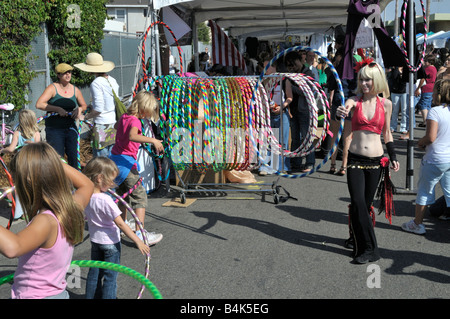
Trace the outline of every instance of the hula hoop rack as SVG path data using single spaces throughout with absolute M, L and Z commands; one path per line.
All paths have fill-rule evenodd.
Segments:
M 178 170 L 194 169 L 202 172 L 228 170 L 252 170 L 262 165 L 266 154 L 262 151 L 266 145 L 270 144 L 270 151 L 283 157 L 300 157 L 315 151 L 321 144 L 329 132 L 330 114 L 327 96 L 319 84 L 311 78 L 301 74 L 279 73 L 266 75 L 267 69 L 275 62 L 289 52 L 301 50 L 312 51 L 320 56 L 327 64 L 335 77 L 339 88 L 341 103 L 345 104 L 341 81 L 333 65 L 325 56 L 309 47 L 299 46 L 293 47 L 281 52 L 272 59 L 260 76 L 204 77 L 183 73 L 181 49 L 175 36 L 169 26 L 158 20 L 149 26 L 142 41 L 141 57 L 143 76 L 135 85 L 135 95 L 140 83 L 145 82 L 147 90 L 158 88 L 160 103 L 160 129 L 166 155 L 171 161 L 182 186 L 179 190 L 182 203 L 186 201 L 185 192 L 222 192 L 222 189 L 205 189 L 204 186 L 221 186 L 230 184 L 186 184 L 178 174 Z M 299 86 L 305 94 L 309 106 L 310 116 L 310 129 L 297 150 L 293 151 L 284 150 L 270 126 L 270 100 L 262 84 L 263 80 L 270 91 L 281 79 L 287 79 Z M 180 74 L 152 77 L 145 62 L 145 44 L 149 32 L 158 25 L 165 27 L 173 36 L 179 52 L 181 69 Z M 308 172 L 301 174 L 287 174 L 277 171 L 276 176 L 287 178 L 302 178 L 314 173 L 327 162 L 337 147 L 345 125 L 342 118 L 336 140 L 330 151 L 321 163 Z M 276 183 L 244 185 L 272 186 L 259 191 L 273 193 L 276 204 L 279 199 L 279 188 Z M 318 137 L 318 105 L 324 110 L 322 134 Z M 227 191 L 256 191 L 233 188 Z M 196 123 L 197 119 L 203 122 L 200 126 Z M 191 189 L 200 185 L 202 189 Z M 236 134 L 230 136 L 229 130 Z
M 180 170 L 193 169 L 203 172 L 207 170 L 219 171 L 224 170 L 252 170 L 263 164 L 265 154 L 261 151 L 270 142 L 272 153 L 279 154 L 283 157 L 297 157 L 307 155 L 319 147 L 329 131 L 330 109 L 326 95 L 319 84 L 309 77 L 302 74 L 280 73 L 264 75 L 268 68 L 276 61 L 291 51 L 300 50 L 313 51 L 324 59 L 331 69 L 340 89 L 341 100 L 344 104 L 344 99 L 341 81 L 332 63 L 318 52 L 308 47 L 298 46 L 286 50 L 275 56 L 260 76 L 214 77 L 185 76 L 181 74 L 156 77 L 152 80 L 160 88 L 160 128 L 167 156 L 171 159 L 176 172 Z M 309 106 L 310 116 L 310 129 L 297 150 L 289 151 L 282 148 L 270 125 L 270 101 L 265 88 L 260 84 L 265 80 L 268 93 L 281 79 L 287 79 L 299 86 L 305 94 Z M 329 160 L 336 148 L 343 130 L 344 121 L 342 120 L 336 141 L 329 153 L 321 163 L 309 172 L 301 174 L 287 174 L 277 171 L 278 176 L 288 178 L 299 178 L 307 176 L 316 171 Z M 181 201 L 185 203 L 185 192 L 222 192 L 222 189 L 191 189 L 192 186 L 221 186 L 229 184 L 185 184 L 180 177 L 183 188 L 179 189 Z M 324 114 L 322 134 L 318 136 L 318 105 L 322 107 Z M 259 191 L 273 193 L 276 204 L 279 199 L 279 187 L 273 182 L 271 189 L 260 189 Z M 226 191 L 248 191 L 255 192 L 255 190 L 238 190 L 234 188 Z M 201 126 L 195 123 L 198 119 L 202 122 Z M 243 135 L 235 133 L 244 131 Z M 260 186 L 265 184 L 249 184 Z

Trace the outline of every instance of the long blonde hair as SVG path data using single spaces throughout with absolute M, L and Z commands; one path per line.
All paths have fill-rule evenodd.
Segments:
M 159 103 L 154 95 L 150 92 L 145 90 L 140 90 L 133 99 L 131 105 L 128 107 L 127 112 L 128 114 L 136 116 L 139 118 L 150 118 L 153 122 L 157 122 L 159 119 Z
M 65 173 L 60 157 L 57 153 L 50 145 L 45 142 L 39 142 L 26 145 L 16 154 L 11 162 L 11 169 L 16 188 L 15 189 L 24 210 L 30 220 L 36 216 L 41 210 L 49 210 L 56 216 L 63 230 L 62 235 L 66 237 L 67 241 L 74 245 L 83 240 L 84 218 L 82 207 L 75 202 L 72 196 L 73 186 Z
M 39 129 L 37 123 L 37 119 L 35 114 L 32 110 L 26 109 L 24 109 L 19 112 L 19 125 L 18 129 L 21 133 L 25 139 L 29 139 L 33 138 L 35 133 L 39 131 Z

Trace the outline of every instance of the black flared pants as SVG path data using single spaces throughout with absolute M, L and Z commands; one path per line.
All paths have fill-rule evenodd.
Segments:
M 377 189 L 381 174 L 380 161 L 381 157 L 366 157 L 349 152 L 347 175 L 347 179 L 348 187 L 351 199 L 351 203 L 349 211 L 350 228 L 350 232 L 354 240 L 354 258 L 364 254 L 373 254 L 374 257 L 379 257 L 378 247 L 374 230 L 373 220 L 370 215 L 371 208 L 373 204 L 373 200 Z

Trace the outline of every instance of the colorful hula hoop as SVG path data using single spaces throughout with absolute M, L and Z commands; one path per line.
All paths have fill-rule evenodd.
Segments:
M 256 88 L 259 86 L 268 68 L 276 61 L 281 58 L 286 54 L 293 51 L 304 50 L 308 51 L 312 51 L 316 54 L 320 56 L 327 64 L 332 72 L 336 80 L 340 93 L 341 105 L 345 104 L 342 85 L 338 74 L 336 70 L 330 61 L 324 56 L 319 52 L 309 47 L 300 46 L 296 46 L 285 50 L 276 55 L 267 65 L 261 74 L 259 80 L 256 84 Z M 330 151 L 327 156 L 325 156 L 324 160 L 315 167 L 310 171 L 305 173 L 299 174 L 284 174 L 278 171 L 274 174 L 287 178 L 300 178 L 305 177 L 315 172 L 327 162 L 337 148 L 340 139 L 343 131 L 344 125 L 344 119 L 342 118 L 340 122 L 340 126 L 336 140 Z M 250 137 L 260 160 L 262 159 L 256 146 L 256 142 L 253 138 L 253 134 L 249 134 Z M 253 95 L 252 99 L 254 102 L 255 98 Z M 252 102 L 252 107 L 254 104 Z M 252 125 L 249 126 L 252 128 Z
M 225 169 L 246 170 L 255 168 L 261 164 L 252 161 L 258 154 L 257 150 L 265 141 L 270 140 L 275 153 L 280 153 L 281 148 L 270 126 L 269 98 L 265 89 L 258 87 L 257 77 L 214 77 L 210 78 L 167 76 L 157 79 L 161 84 L 161 130 L 168 156 L 172 158 L 181 154 L 173 153 L 175 144 L 180 142 L 179 138 L 173 139 L 173 132 L 178 129 L 184 129 L 192 136 L 193 143 L 187 152 L 183 154 L 183 164 L 176 161 L 174 165 L 176 170 L 190 169 L 194 168 L 198 170 L 212 169 L 216 171 Z M 313 144 L 318 137 L 318 148 L 328 132 L 329 124 L 329 104 L 325 93 L 319 84 L 311 78 L 301 74 L 287 74 L 271 75 L 275 78 L 288 78 L 297 84 L 305 92 L 310 110 L 310 128 L 307 136 L 297 150 L 293 151 L 284 150 L 283 154 L 288 157 L 304 156 L 314 151 Z M 199 118 L 200 108 L 203 108 L 204 124 L 204 136 L 203 140 L 194 126 L 194 120 Z M 317 136 L 318 124 L 318 110 L 317 101 L 322 105 L 325 115 L 323 119 L 324 127 L 321 136 Z M 213 148 L 214 141 L 220 140 L 228 142 Z M 257 146 L 249 142 L 256 139 Z M 276 81 L 272 79 L 269 83 L 269 87 Z M 229 135 L 228 129 L 233 130 L 233 135 Z
M 142 234 L 143 242 L 148 246 L 148 242 L 146 236 L 144 232 L 144 228 L 142 223 L 137 216 L 134 211 L 128 204 L 125 200 L 112 190 L 108 190 L 108 191 L 112 196 L 116 197 L 116 203 L 120 202 L 120 203 L 126 207 L 127 211 L 129 211 L 132 215 L 135 221 L 136 228 L 139 228 Z M 145 268 L 145 278 L 149 278 L 150 268 L 150 259 L 151 257 L 149 253 L 146 257 Z M 145 286 L 143 285 L 140 290 L 138 294 L 137 299 L 141 299 Z M 135 188 L 142 181 L 141 179 L 136 183 Z M 125 196 L 129 195 L 130 192 L 125 194 Z
M 128 267 L 118 264 L 100 261 L 90 260 L 76 260 L 71 262 L 72 265 L 75 265 L 80 267 L 97 268 L 105 269 L 114 271 L 119 272 L 128 276 L 136 280 L 148 289 L 155 299 L 163 299 L 162 295 L 154 284 L 147 278 L 138 272 Z M 6 283 L 11 283 L 14 279 L 14 273 L 13 273 L 0 278 L 0 286 Z
M 405 34 L 406 26 L 406 15 L 408 4 L 411 1 L 407 0 L 403 4 L 402 8 L 401 31 L 403 39 L 401 49 L 405 57 L 407 65 L 411 72 L 416 72 L 420 69 L 423 64 L 426 53 L 427 42 L 427 34 L 428 32 L 427 28 L 426 15 L 426 10 L 424 5 L 423 0 L 420 0 L 422 11 L 423 18 L 424 22 L 424 46 L 422 52 L 421 58 L 418 66 L 414 66 L 414 61 L 410 61 L 408 55 L 406 45 L 406 32 Z M 414 6 L 414 1 L 412 1 L 412 5 Z
M 138 90 L 141 83 L 148 83 L 149 84 L 147 88 L 149 89 L 155 84 L 161 84 L 157 81 L 157 77 L 153 77 L 148 74 L 150 70 L 147 69 L 145 58 L 145 44 L 147 40 L 148 33 L 157 25 L 161 25 L 167 29 L 172 36 L 177 46 L 180 62 L 180 73 L 183 73 L 182 51 L 177 38 L 171 28 L 165 23 L 161 21 L 155 21 L 149 26 L 144 34 L 141 47 L 141 60 L 143 73 L 143 77 L 138 80 L 133 91 L 133 96 L 135 96 Z

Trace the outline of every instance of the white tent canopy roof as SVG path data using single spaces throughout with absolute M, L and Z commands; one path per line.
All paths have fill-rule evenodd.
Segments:
M 445 47 L 446 42 L 449 37 L 450 39 L 450 31 L 444 32 L 446 31 L 440 31 L 432 35 L 427 37 L 427 44 L 432 44 L 436 47 L 438 48 Z M 424 42 L 424 38 L 422 35 L 417 41 L 418 44 L 422 44 Z
M 232 37 L 244 36 L 272 35 L 279 37 L 284 35 L 301 34 L 325 33 L 331 27 L 347 24 L 347 10 L 350 0 L 232 0 L 195 0 L 191 1 L 183 1 L 176 6 L 194 12 L 197 24 L 210 19 L 215 21 L 219 26 L 227 30 Z M 380 0 L 380 14 L 391 0 Z
M 427 35 L 427 43 L 434 38 L 446 32 L 444 31 L 440 31 L 438 32 L 437 32 L 431 35 Z M 425 38 L 424 35 L 421 36 L 416 39 L 417 44 L 421 44 L 423 43 Z
M 435 48 L 445 48 L 447 43 L 448 39 L 450 39 L 450 31 L 448 31 L 446 32 L 441 34 L 437 36 L 432 39 L 432 42 Z

